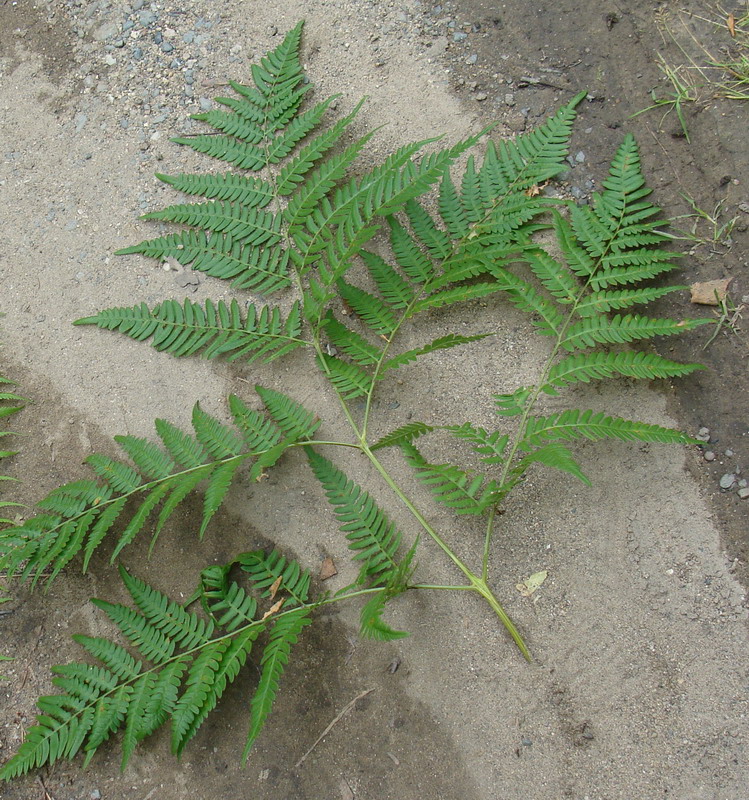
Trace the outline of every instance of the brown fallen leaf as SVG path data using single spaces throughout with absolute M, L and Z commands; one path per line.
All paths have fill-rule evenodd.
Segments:
M 736 20 L 734 14 L 730 13 L 727 18 L 727 26 L 730 34 L 732 38 L 735 38 L 736 33 L 735 28 Z
M 278 611 L 279 611 L 284 602 L 284 598 L 282 598 L 278 601 L 263 615 L 262 620 L 264 620 Z
M 336 567 L 332 558 L 327 556 L 322 562 L 320 570 L 320 580 L 324 581 L 338 574 Z
M 273 600 L 277 592 L 282 580 L 282 576 L 279 575 L 277 579 L 274 581 L 269 590 L 269 599 Z
M 716 306 L 726 298 L 729 286 L 733 278 L 719 279 L 703 282 L 697 282 L 691 285 L 690 289 L 691 293 L 691 303 L 698 304 Z

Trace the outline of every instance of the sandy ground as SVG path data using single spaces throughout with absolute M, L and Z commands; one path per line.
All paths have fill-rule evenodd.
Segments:
M 482 604 L 464 595 L 410 595 L 393 610 L 392 621 L 414 632 L 410 638 L 385 646 L 355 640 L 356 609 L 331 612 L 308 632 L 288 673 L 273 716 L 245 770 L 238 767 L 253 671 L 238 681 L 178 763 L 171 758 L 163 734 L 145 743 L 122 775 L 116 746 L 104 748 L 85 773 L 75 761 L 1 788 L 2 798 L 162 800 L 237 798 L 516 800 L 521 798 L 739 800 L 747 798 L 747 641 L 745 593 L 736 576 L 744 510 L 736 499 L 719 497 L 698 450 L 616 444 L 579 450 L 594 487 L 588 491 L 559 475 L 537 474 L 513 498 L 494 546 L 494 587 L 527 638 L 537 662 L 526 665 Z M 414 2 L 184 0 L 180 3 L 66 2 L 0 2 L 0 269 L 3 281 L 2 373 L 19 381 L 32 403 L 12 424 L 29 435 L 11 469 L 24 483 L 15 496 L 31 503 L 60 483 L 87 474 L 81 462 L 93 450 L 114 453 L 113 434 L 151 435 L 155 416 L 187 426 L 193 402 L 223 416 L 230 391 L 250 399 L 254 382 L 275 386 L 321 412 L 334 406 L 329 388 L 300 372 L 301 358 L 270 369 L 196 360 L 178 361 L 126 339 L 69 323 L 105 307 L 184 296 L 173 275 L 146 259 L 112 257 L 113 250 L 157 234 L 137 215 L 175 201 L 151 174 L 204 168 L 206 162 L 169 142 L 169 137 L 192 129 L 186 119 L 229 77 L 243 80 L 249 62 L 269 49 L 300 18 L 307 19 L 302 59 L 320 97 L 340 92 L 339 112 L 368 95 L 358 130 L 383 124 L 371 156 L 441 131 L 454 141 L 497 116 L 502 134 L 529 127 L 585 87 L 598 97 L 582 107 L 574 145 L 587 159 L 568 181 L 586 191 L 586 180 L 599 180 L 624 129 L 645 137 L 659 119 L 627 121 L 628 109 L 646 106 L 655 45 L 650 4 L 634 3 L 611 23 L 598 3 L 540 3 L 535 28 L 546 36 L 534 40 L 524 3 L 465 3 L 439 9 Z M 318 486 L 294 458 L 288 458 L 259 490 L 238 486 L 202 543 L 195 542 L 197 506 L 180 513 L 148 562 L 144 548 L 131 547 L 123 560 L 135 573 L 176 597 L 190 593 L 201 566 L 251 548 L 276 543 L 314 569 L 327 554 L 343 566 L 346 552 Z M 476 304 L 450 323 L 464 332 L 494 329 L 499 337 L 426 359 L 380 398 L 382 430 L 415 419 L 493 424 L 489 395 L 532 379 L 544 352 L 524 332 L 522 317 L 503 305 Z M 44 596 L 14 587 L 15 613 L 0 618 L 1 652 L 16 657 L 0 690 L 0 760 L 14 752 L 38 695 L 50 691 L 48 666 L 80 655 L 69 634 L 104 630 L 88 597 L 121 598 L 113 572 L 101 556 L 86 577 L 71 570 Z M 713 395 L 683 394 L 680 407 L 672 389 L 625 384 L 579 392 L 577 403 L 662 424 L 725 426 L 722 444 L 745 449 L 745 339 L 721 337 L 717 352 L 738 378 L 712 373 Z M 714 106 L 695 122 L 696 147 L 668 135 L 648 144 L 644 166 L 664 205 L 676 196 L 690 159 L 705 187 L 722 184 L 730 203 L 747 202 L 747 175 L 733 107 Z M 392 455 L 393 467 L 467 559 L 480 561 L 482 528 L 431 506 Z M 373 688 L 297 769 L 293 765 L 348 702 L 368 689 Z M 423 547 L 420 567 L 433 583 L 456 578 L 432 547 Z M 515 591 L 516 582 L 543 568 L 550 577 L 532 599 Z M 226 286 L 202 277 L 191 299 L 230 297 Z M 702 259 L 686 278 L 730 270 L 730 259 Z M 578 57 L 589 72 L 559 69 L 565 47 L 582 41 Z M 518 80 L 544 62 L 555 70 L 552 86 Z M 739 229 L 733 268 L 745 268 Z M 438 315 L 427 324 L 443 334 L 449 321 Z M 340 461 L 364 481 L 359 463 Z M 683 297 L 676 313 L 693 313 Z M 382 501 L 406 525 L 401 509 Z M 620 38 L 600 43 L 612 29 Z

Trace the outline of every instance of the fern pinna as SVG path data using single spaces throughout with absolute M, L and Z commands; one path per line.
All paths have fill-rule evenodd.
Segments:
M 195 408 L 192 434 L 159 420 L 156 426 L 161 445 L 129 436 L 117 438 L 127 461 L 95 454 L 88 460 L 98 479 L 65 484 L 39 503 L 41 514 L 0 533 L 0 568 L 25 579 L 51 581 L 80 553 L 84 570 L 105 538 L 113 539 L 112 560 L 147 529 L 153 544 L 177 506 L 192 492 L 203 490 L 202 536 L 244 463 L 252 480 L 274 465 L 290 447 L 303 449 L 360 572 L 354 584 L 309 601 L 309 574 L 276 554 L 241 556 L 236 561 L 275 603 L 259 618 L 256 597 L 229 578 L 230 565 L 205 569 L 198 594 L 208 618 L 200 618 L 121 571 L 138 611 L 97 601 L 139 655 L 107 640 L 79 639 L 102 666 L 61 667 L 55 681 L 67 694 L 40 700 L 41 717 L 19 752 L 0 771 L 5 779 L 84 749 L 88 758 L 114 731 L 123 728 L 123 763 L 140 740 L 171 717 L 174 750 L 178 755 L 243 664 L 257 635 L 268 632 L 244 757 L 266 719 L 293 644 L 320 604 L 365 597 L 360 616 L 360 635 L 387 641 L 404 635 L 382 619 L 388 603 L 408 590 L 469 590 L 486 600 L 524 656 L 531 658 L 524 640 L 490 585 L 490 557 L 498 510 L 531 468 L 551 466 L 589 483 L 568 445 L 575 440 L 616 439 L 685 444 L 693 440 L 679 431 L 594 410 L 544 408 L 544 403 L 570 386 L 619 377 L 648 380 L 681 377 L 699 368 L 628 347 L 632 343 L 687 331 L 706 321 L 653 318 L 641 309 L 680 287 L 653 283 L 676 267 L 641 171 L 636 143 L 627 135 L 590 206 L 546 197 L 541 187 L 567 168 L 568 142 L 582 92 L 538 128 L 511 141 L 486 140 L 488 131 L 440 150 L 436 138 L 405 145 L 371 169 L 357 170 L 355 163 L 373 134 L 350 140 L 349 129 L 363 104 L 332 125 L 324 123 L 334 97 L 306 106 L 311 84 L 305 82 L 299 60 L 301 23 L 252 70 L 253 85 L 230 83 L 235 96 L 215 98 L 221 108 L 194 116 L 214 132 L 173 140 L 237 168 L 222 174 L 157 175 L 177 190 L 203 199 L 147 214 L 145 219 L 184 226 L 119 252 L 178 262 L 253 293 L 251 300 L 199 304 L 188 299 L 107 309 L 76 322 L 126 334 L 172 355 L 270 362 L 303 348 L 334 389 L 351 435 L 348 440 L 313 439 L 321 419 L 286 395 L 258 387 L 265 413 L 250 410 L 238 397 L 230 398 L 233 428 Z M 404 350 L 398 336 L 424 315 L 493 295 L 528 314 L 529 327 L 548 342 L 548 356 L 537 383 L 493 396 L 498 428 L 489 430 L 467 421 L 413 421 L 374 440 L 369 434 L 378 384 L 427 354 L 471 344 L 495 332 L 449 333 Z M 461 514 L 487 517 L 482 561 L 470 567 L 451 543 L 451 531 L 437 531 L 380 459 L 385 448 L 397 448 L 436 501 Z M 336 447 L 354 448 L 364 456 L 412 519 L 414 530 L 398 529 L 371 494 L 353 481 L 326 455 Z M 462 584 L 451 587 L 418 582 L 415 552 L 422 536 L 430 537 L 462 575 Z M 450 436 L 469 450 L 476 468 L 429 460 L 428 436 Z

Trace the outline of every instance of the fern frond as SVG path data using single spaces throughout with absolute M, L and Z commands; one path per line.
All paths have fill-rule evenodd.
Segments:
M 255 390 L 260 397 L 270 416 L 282 431 L 295 440 L 310 439 L 322 422 L 311 412 L 307 411 L 303 406 L 282 393 L 256 385 Z
M 101 481 L 74 481 L 54 490 L 38 504 L 43 513 L 27 519 L 22 525 L 0 531 L 0 569 L 35 584 L 45 572 L 48 583 L 52 582 L 63 568 L 82 551 L 84 572 L 94 553 L 117 522 L 128 520 L 118 535 L 113 548 L 112 560 L 141 533 L 148 522 L 156 517 L 151 547 L 175 510 L 201 483 L 206 482 L 200 535 L 223 502 L 231 482 L 244 462 L 255 459 L 250 478 L 255 478 L 278 460 L 288 447 L 299 439 L 308 439 L 320 423 L 311 414 L 282 394 L 260 389 L 271 416 L 279 425 L 247 409 L 237 398 L 229 402 L 241 436 L 196 406 L 193 413 L 193 435 L 186 434 L 164 420 L 156 420 L 156 428 L 165 450 L 145 440 L 130 436 L 115 438 L 134 463 L 128 464 L 95 453 L 88 461 Z
M 256 207 L 262 208 L 269 204 L 273 198 L 273 188 L 271 184 L 262 179 L 243 176 L 230 172 L 222 174 L 182 174 L 171 176 L 159 173 L 154 173 L 156 178 L 178 190 L 186 194 L 202 196 L 212 200 L 227 201 L 249 208 Z M 130 247 L 126 251 L 135 252 Z
M 272 420 L 266 419 L 260 412 L 250 409 L 237 395 L 230 395 L 229 400 L 230 411 L 235 424 L 242 434 L 246 446 L 251 453 L 259 453 L 269 450 L 280 442 L 282 435 Z
M 684 291 L 690 287 L 679 285 L 663 287 L 650 287 L 634 289 L 626 289 L 618 291 L 595 291 L 590 293 L 576 305 L 576 312 L 582 316 L 608 312 L 612 310 L 618 310 L 630 307 L 634 305 L 646 304 L 675 291 Z
M 560 345 L 569 351 L 595 346 L 599 343 L 617 344 L 668 335 L 675 335 L 695 328 L 704 324 L 710 324 L 714 321 L 707 319 L 688 319 L 680 321 L 645 317 L 640 315 L 616 315 L 610 318 L 606 317 L 585 318 L 567 327 Z
M 323 354 L 317 356 L 317 362 L 323 372 L 331 382 L 340 396 L 345 400 L 352 400 L 368 394 L 372 387 L 372 376 L 359 366 L 344 361 L 336 357 Z
M 307 343 L 301 339 L 301 309 L 296 302 L 284 320 L 279 309 L 264 305 L 259 311 L 254 305 L 248 303 L 246 316 L 244 320 L 239 305 L 234 299 L 229 305 L 220 300 L 217 305 L 208 299 L 203 306 L 186 299 L 183 304 L 173 301 L 166 301 L 150 309 L 144 304 L 128 308 L 116 307 L 100 311 L 97 315 L 76 320 L 75 325 L 95 325 L 100 328 L 118 331 L 138 341 L 150 339 L 153 348 L 180 357 L 202 352 L 203 357 L 208 359 L 224 355 L 230 360 L 245 358 L 248 363 L 256 360 L 270 362 Z
M 488 480 L 481 474 L 472 475 L 451 464 L 432 464 L 427 462 L 415 446 L 409 442 L 405 442 L 400 445 L 408 463 L 416 472 L 417 478 L 427 487 L 438 502 L 452 509 L 459 514 L 481 514 L 493 504 L 499 485 L 493 480 Z
M 407 637 L 409 632 L 394 629 L 381 619 L 387 602 L 391 598 L 386 588 L 369 599 L 360 612 L 360 635 L 365 638 L 381 641 L 391 641 Z
M 609 438 L 620 440 L 685 444 L 693 444 L 697 441 L 680 431 L 656 425 L 609 416 L 601 412 L 570 410 L 544 417 L 529 417 L 526 423 L 523 440 L 519 444 L 520 449 L 528 450 L 530 445 L 539 445 L 545 441 L 583 439 L 598 440 Z
M 277 692 L 280 678 L 288 662 L 291 648 L 296 643 L 303 628 L 310 624 L 309 609 L 302 608 L 277 619 L 272 629 L 261 660 L 261 675 L 259 683 L 251 702 L 252 719 L 242 758 L 244 763 L 271 710 Z
M 623 352 L 596 352 L 570 355 L 562 359 L 551 367 L 546 384 L 542 388 L 546 393 L 555 394 L 555 388 L 574 383 L 605 379 L 617 375 L 640 379 L 660 379 L 674 377 L 681 377 L 704 367 L 699 364 L 684 364 L 666 359 L 656 354 L 632 351 Z
M 385 300 L 392 308 L 399 309 L 407 307 L 412 301 L 415 295 L 414 290 L 408 282 L 399 275 L 397 271 L 380 256 L 362 249 L 360 255 L 370 275 L 373 279 L 379 292 Z
M 376 363 L 379 359 L 382 352 L 380 348 L 372 344 L 357 333 L 344 325 L 336 319 L 332 312 L 329 312 L 325 319 L 324 330 L 332 345 L 343 352 L 359 365 L 366 366 Z
M 249 576 L 256 590 L 261 590 L 262 598 L 284 593 L 289 595 L 285 603 L 286 609 L 295 605 L 302 605 L 307 602 L 311 578 L 310 571 L 303 569 L 295 560 L 288 560 L 275 550 L 269 554 L 259 551 L 244 553 L 237 556 L 236 561 Z
M 390 243 L 398 265 L 409 278 L 417 284 L 425 284 L 435 275 L 435 267 L 430 258 L 424 253 L 406 230 L 395 217 L 388 217 L 388 222 L 390 229 Z
M 214 565 L 205 569 L 201 573 L 200 598 L 204 609 L 216 622 L 218 626 L 230 632 L 253 621 L 257 612 L 257 601 L 234 581 L 229 581 L 228 574 L 232 564 L 225 565 Z
M 435 429 L 436 428 L 421 422 L 412 422 L 398 428 L 382 437 L 375 443 L 370 446 L 371 451 L 387 447 L 397 446 L 404 442 L 410 442 L 422 435 Z
M 373 577 L 379 577 L 398 568 L 396 556 L 401 540 L 401 534 L 396 527 L 378 507 L 372 497 L 326 459 L 311 448 L 305 448 L 313 472 L 324 488 L 329 502 L 333 508 L 341 529 L 346 535 L 348 546 L 354 553 L 354 559 L 362 563 L 357 583 L 362 583 Z
M 569 473 L 587 485 L 591 485 L 590 481 L 582 472 L 580 466 L 573 457 L 570 451 L 563 445 L 557 442 L 553 442 L 537 448 L 521 459 L 515 464 L 510 472 L 513 481 L 522 477 L 530 466 L 534 463 L 540 463 Z M 503 484 L 501 490 L 503 494 L 507 492 L 508 487 Z
M 382 363 L 381 373 L 391 369 L 395 369 L 412 362 L 416 360 L 421 356 L 433 352 L 451 348 L 483 339 L 493 335 L 491 332 L 486 334 L 478 334 L 470 336 L 464 336 L 456 334 L 449 334 L 434 340 L 425 346 L 407 351 L 385 361 Z
M 337 284 L 339 294 L 363 322 L 376 334 L 387 337 L 391 335 L 398 325 L 396 316 L 386 303 L 379 298 L 353 285 L 347 283 L 341 279 Z
M 494 198 L 514 192 L 522 192 L 559 174 L 567 168 L 565 161 L 568 154 L 568 144 L 576 114 L 575 109 L 587 94 L 582 92 L 539 127 L 513 140 L 501 140 L 498 145 L 489 146 L 481 170 L 482 178 L 490 197 Z
M 496 431 L 491 433 L 480 427 L 476 427 L 469 423 L 465 423 L 460 426 L 448 426 L 448 430 L 457 438 L 470 442 L 473 446 L 474 451 L 480 456 L 480 460 L 487 464 L 502 464 L 505 460 L 505 450 L 509 439 L 508 435 Z
M 232 285 L 238 288 L 248 289 L 266 295 L 288 287 L 291 282 L 289 275 L 289 252 L 279 246 L 252 246 L 227 234 L 189 230 L 145 241 L 139 244 L 116 251 L 116 255 L 139 254 L 162 260 L 172 258 L 181 264 L 216 278 L 232 281 Z

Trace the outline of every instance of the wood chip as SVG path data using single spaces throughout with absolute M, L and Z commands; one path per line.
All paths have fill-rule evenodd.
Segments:
M 327 556 L 322 562 L 320 570 L 320 580 L 324 581 L 338 574 L 336 567 L 332 558 Z
M 702 282 L 698 282 L 691 285 L 691 303 L 698 304 L 716 306 L 726 298 L 729 286 L 733 278 L 728 278 Z

